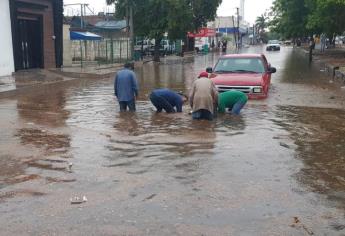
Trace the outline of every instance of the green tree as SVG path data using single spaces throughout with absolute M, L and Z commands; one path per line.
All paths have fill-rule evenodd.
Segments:
M 116 12 L 117 17 L 122 18 L 128 15 L 128 10 L 129 6 L 133 7 L 133 15 L 135 34 L 137 36 L 149 37 L 155 39 L 155 47 L 154 60 L 159 62 L 159 47 L 165 33 L 168 33 L 170 39 L 184 39 L 188 31 L 197 31 L 200 27 L 205 26 L 207 22 L 215 18 L 217 9 L 222 0 L 106 0 L 107 4 L 115 4 Z
M 268 21 L 267 23 L 268 18 L 265 13 L 260 16 L 258 16 L 255 22 L 256 32 L 257 30 L 256 34 L 259 35 L 260 40 L 265 41 L 267 40 L 266 33 L 266 29 L 268 26 Z
M 294 38 L 306 36 L 313 30 L 311 28 L 307 28 L 307 22 L 310 9 L 306 3 L 307 0 L 275 0 L 271 9 L 270 14 L 272 16 L 272 20 L 269 22 L 270 30 L 276 32 L 280 34 L 285 38 Z
M 345 0 L 274 0 L 271 12 L 273 18 L 270 22 L 271 31 L 272 30 L 279 33 L 286 37 L 293 37 L 293 38 L 322 33 L 326 33 L 331 40 L 336 34 L 341 34 L 345 29 Z
M 331 40 L 335 34 L 341 34 L 345 29 L 345 0 L 308 0 L 308 6 L 310 7 L 311 11 L 308 17 L 307 28 L 312 29 L 316 29 L 317 33 L 321 33 L 322 32 L 327 34 Z

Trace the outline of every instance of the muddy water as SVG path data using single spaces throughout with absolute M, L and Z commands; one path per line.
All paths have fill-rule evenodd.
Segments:
M 326 235 L 345 235 L 345 148 L 345 112 L 342 108 L 342 94 L 313 67 L 303 63 L 303 56 L 289 48 L 285 48 L 279 53 L 268 53 L 267 57 L 279 72 L 273 77 L 271 95 L 268 99 L 261 101 L 250 101 L 239 118 L 221 114 L 214 122 L 192 121 L 186 105 L 184 114 L 156 114 L 146 97 L 153 88 L 168 87 L 187 92 L 196 74 L 201 70 L 215 63 L 218 55 L 199 56 L 184 63 L 168 60 L 159 66 L 148 63 L 137 69 L 141 89 L 136 114 L 118 114 L 118 106 L 113 96 L 112 80 L 91 80 L 77 81 L 72 85 L 47 88 L 36 93 L 19 96 L 15 99 L 0 101 L 1 121 L 0 151 L 0 225 L 4 235 L 213 235 Z M 85 195 L 89 201 L 78 206 L 70 204 L 70 197 Z M 261 51 L 261 47 L 248 50 Z

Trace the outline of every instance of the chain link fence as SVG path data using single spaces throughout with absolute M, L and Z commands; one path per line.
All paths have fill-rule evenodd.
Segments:
M 72 59 L 73 64 L 87 65 L 91 64 L 98 65 L 118 63 L 122 63 L 127 61 L 131 59 L 130 40 L 127 38 L 120 39 L 106 39 L 98 41 L 72 41 L 71 49 Z

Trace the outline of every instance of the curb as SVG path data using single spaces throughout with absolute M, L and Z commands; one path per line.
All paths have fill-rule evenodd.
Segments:
M 34 92 L 38 90 L 38 89 L 42 89 L 55 88 L 56 86 L 60 86 L 64 84 L 67 84 L 78 81 L 80 79 L 73 78 L 69 78 L 71 79 L 67 79 L 59 81 L 47 82 L 38 84 L 34 84 L 25 86 L 11 90 L 5 91 L 0 92 L 0 99 L 11 98 L 11 97 L 23 94 L 25 92 Z
M 114 68 L 115 70 L 107 73 L 101 74 L 84 73 L 70 72 L 66 72 L 60 71 L 53 69 L 49 69 L 48 71 L 55 74 L 59 75 L 64 76 L 64 80 L 47 81 L 40 83 L 32 84 L 14 88 L 14 89 L 9 90 L 0 92 L 0 99 L 9 98 L 15 96 L 20 95 L 26 92 L 34 92 L 38 90 L 47 89 L 53 89 L 59 86 L 67 84 L 71 84 L 77 82 L 78 82 L 84 79 L 104 79 L 111 78 L 116 72 L 119 68 Z

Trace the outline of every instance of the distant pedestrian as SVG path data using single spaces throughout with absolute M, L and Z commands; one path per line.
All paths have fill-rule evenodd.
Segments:
M 182 107 L 184 102 L 187 101 L 187 97 L 181 93 L 178 93 L 168 89 L 156 89 L 155 91 L 154 89 L 150 95 L 150 99 L 152 103 L 156 108 L 158 112 L 162 112 L 160 111 L 165 110 L 167 113 L 182 112 Z
M 325 51 L 327 39 L 325 34 L 323 32 L 320 37 L 321 47 L 321 52 L 324 52 Z
M 312 52 L 315 48 L 315 41 L 313 35 L 311 38 L 310 36 L 309 43 L 309 62 L 312 62 Z
M 217 44 L 218 51 L 220 51 L 221 45 L 221 41 L 218 41 Z
M 202 72 L 199 76 L 197 80 L 194 81 L 192 89 L 190 95 L 190 104 L 192 108 L 192 119 L 201 119 L 212 120 L 214 116 L 215 108 L 217 107 L 218 99 L 218 93 L 216 88 L 213 82 L 208 77 L 208 72 Z
M 248 100 L 247 95 L 240 91 L 234 90 L 230 90 L 232 91 L 227 91 L 220 94 L 219 93 L 218 100 L 218 109 L 219 113 L 225 113 L 228 108 L 231 114 L 238 115 L 243 107 L 244 107 Z
M 114 89 L 116 98 L 117 97 L 120 107 L 120 111 L 127 111 L 127 106 L 129 110 L 130 111 L 135 111 L 136 109 L 135 103 L 136 99 L 138 96 L 138 84 L 137 79 L 135 73 L 131 70 L 135 69 L 133 63 L 126 63 L 123 69 L 117 72 L 116 75 L 114 83 Z
M 227 50 L 227 42 L 228 41 L 224 40 L 222 42 L 222 52 L 226 52 Z

